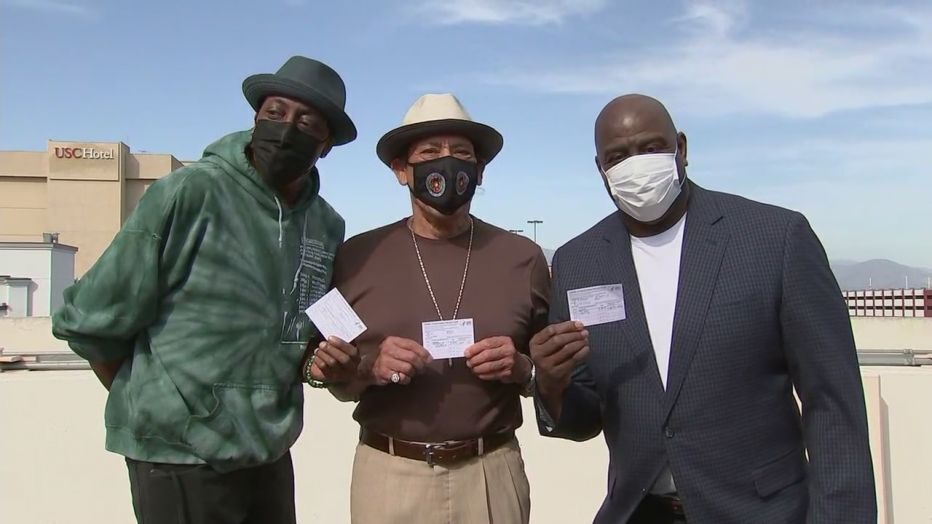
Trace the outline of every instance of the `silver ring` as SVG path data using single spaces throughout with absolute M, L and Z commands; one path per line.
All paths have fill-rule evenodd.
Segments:
M 400 382 L 401 378 L 400 374 L 396 372 L 392 374 L 390 378 L 391 382 L 396 384 Z

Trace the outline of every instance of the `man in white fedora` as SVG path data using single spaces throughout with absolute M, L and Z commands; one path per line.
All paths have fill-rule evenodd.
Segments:
M 514 430 L 522 424 L 520 395 L 533 390 L 533 365 L 528 355 L 529 338 L 546 325 L 549 303 L 549 270 L 541 249 L 528 239 L 488 224 L 470 214 L 471 201 L 488 165 L 503 147 L 502 135 L 489 126 L 474 121 L 452 94 L 425 94 L 406 113 L 401 126 L 384 134 L 377 146 L 377 154 L 409 194 L 413 215 L 350 239 L 337 252 L 333 282 L 369 328 L 356 342 L 361 358 L 357 379 L 330 386 L 337 398 L 359 401 L 354 417 L 362 427 L 352 478 L 351 509 L 353 523 L 527 523 L 530 509 L 529 487 Z M 315 374 L 327 375 L 328 357 L 315 360 Z

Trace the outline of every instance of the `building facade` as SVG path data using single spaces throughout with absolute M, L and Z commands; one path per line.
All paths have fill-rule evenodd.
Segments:
M 43 235 L 57 234 L 58 242 L 75 248 L 75 276 L 80 277 L 102 254 L 151 183 L 183 165 L 175 156 L 164 154 L 131 153 L 128 146 L 119 142 L 96 143 L 49 141 L 46 151 L 34 152 L 12 151 L 0 153 L 0 242 L 21 243 L 43 242 Z M 15 279 L 24 275 L 8 275 Z
M 932 289 L 924 288 L 914 289 L 878 289 L 847 291 L 843 291 L 849 310 L 850 316 L 863 317 L 925 317 L 932 318 Z
M 44 242 L 0 242 L 0 318 L 18 318 L 36 316 L 48 316 L 63 304 L 63 291 L 74 283 L 74 263 L 77 250 L 71 246 L 60 244 L 49 234 Z

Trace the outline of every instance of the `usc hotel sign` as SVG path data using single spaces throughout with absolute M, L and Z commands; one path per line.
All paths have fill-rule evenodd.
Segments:
M 60 159 L 75 159 L 98 160 L 111 160 L 115 159 L 115 153 L 113 149 L 104 150 L 92 147 L 76 147 L 56 146 L 54 149 L 55 156 Z

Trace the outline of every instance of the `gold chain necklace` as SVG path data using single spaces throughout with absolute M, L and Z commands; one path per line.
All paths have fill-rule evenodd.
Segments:
M 413 228 L 413 222 L 409 228 L 421 271 L 430 296 L 438 316 L 441 321 L 445 320 L 442 313 L 435 295 L 422 258 Z M 474 221 L 470 216 L 470 234 L 464 270 L 454 311 L 450 320 L 456 319 L 461 303 L 464 292 L 469 267 L 474 236 Z M 449 361 L 449 365 L 452 366 L 452 357 Z

